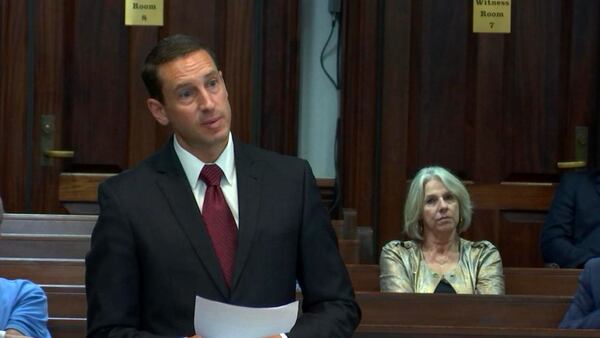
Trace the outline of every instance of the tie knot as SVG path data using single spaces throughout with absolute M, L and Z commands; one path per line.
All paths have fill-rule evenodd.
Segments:
M 200 178 L 209 186 L 220 186 L 221 177 L 223 176 L 223 173 L 221 169 L 217 165 L 213 164 L 208 164 L 210 165 L 204 165 L 204 166 L 200 174 Z

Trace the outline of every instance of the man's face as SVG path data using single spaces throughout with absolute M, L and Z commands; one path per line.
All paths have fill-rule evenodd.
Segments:
M 164 104 L 154 99 L 148 99 L 148 107 L 157 121 L 163 125 L 171 124 L 179 143 L 187 150 L 205 162 L 213 162 L 227 145 L 231 122 L 231 111 L 226 87 L 221 73 L 210 56 L 206 51 L 198 50 L 158 66 L 158 75 L 161 80 Z

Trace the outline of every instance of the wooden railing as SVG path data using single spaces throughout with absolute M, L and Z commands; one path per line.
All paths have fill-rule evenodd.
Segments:
M 115 175 L 114 173 L 62 173 L 59 178 L 59 200 L 71 214 L 98 214 L 97 197 L 97 193 L 98 185 L 103 181 Z M 336 198 L 335 180 L 327 178 L 318 178 L 317 183 L 323 201 L 328 210 L 333 209 Z

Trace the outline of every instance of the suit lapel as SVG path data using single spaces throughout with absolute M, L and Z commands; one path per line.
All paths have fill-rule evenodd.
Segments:
M 259 202 L 261 194 L 261 190 L 260 181 L 262 172 L 260 163 L 256 162 L 245 148 L 246 146 L 236 139 L 234 143 L 235 161 L 237 177 L 238 189 L 239 219 L 238 244 L 234 268 L 232 290 L 236 287 L 245 266 L 246 260 L 250 253 L 254 240 L 258 225 L 258 220 Z
M 163 193 L 179 225 L 187 236 L 199 259 L 224 297 L 228 300 L 230 291 L 227 287 L 209 236 L 207 232 L 195 199 L 178 158 L 173 148 L 172 138 L 166 145 L 156 163 L 159 174 L 156 182 Z

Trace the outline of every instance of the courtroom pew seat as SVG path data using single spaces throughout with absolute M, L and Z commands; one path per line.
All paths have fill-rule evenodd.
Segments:
M 542 328 L 557 328 L 573 297 L 559 296 L 497 295 L 422 294 L 363 292 L 359 292 L 355 294 L 362 311 L 361 325 L 411 325 L 483 327 Z
M 86 331 L 86 311 L 87 305 L 85 293 L 85 287 L 82 285 L 41 285 L 47 295 L 49 319 L 48 320 L 48 328 L 53 338 L 81 338 L 85 337 Z
M 499 327 L 475 327 L 453 326 L 426 326 L 404 325 L 361 325 L 353 335 L 352 338 L 531 338 L 544 337 L 548 338 L 575 337 L 600 337 L 600 330 L 587 330 L 548 328 L 521 328 Z
M 359 326 L 357 330 L 352 337 L 357 338 L 459 338 L 467 337 L 470 338 L 494 338 L 498 337 L 507 338 L 522 338 L 553 337 L 557 338 L 570 337 L 600 337 L 600 333 L 595 330 L 572 330 L 537 328 L 497 328 L 475 327 L 439 326 L 434 327 L 430 326 L 396 326 L 387 325 L 383 326 Z M 48 322 L 48 327 L 53 338 L 80 338 L 85 337 L 86 329 L 86 318 L 50 318 Z
M 39 284 L 62 285 L 83 285 L 85 282 L 85 264 L 83 259 L 51 259 L 17 258 L 6 258 L 0 257 L 0 276 L 9 279 L 27 279 Z
M 86 335 L 86 318 L 55 318 L 51 317 L 48 321 L 48 328 L 52 337 L 55 338 L 84 338 Z
M 445 294 L 406 294 L 370 293 L 358 292 L 357 300 L 362 310 L 362 320 L 354 337 L 512 337 L 591 337 L 600 335 L 600 330 L 557 330 L 558 323 L 571 301 L 571 297 L 531 296 L 451 295 Z M 44 286 L 48 296 L 50 317 L 49 326 L 53 333 L 53 337 L 62 337 L 57 331 L 73 334 L 85 332 L 85 295 L 84 288 L 56 286 Z
M 338 239 L 339 251 L 345 264 L 371 264 L 375 263 L 374 243 L 373 232 L 372 228 L 368 226 L 358 226 L 356 210 L 349 208 L 344 208 L 342 213 L 343 219 L 332 219 L 331 223 Z
M 91 233 L 95 224 L 97 216 L 87 215 L 32 214 L 20 214 L 6 213 L 0 231 L 0 257 L 43 258 L 83 258 L 89 249 Z
M 29 279 L 39 284 L 55 284 L 84 285 L 85 267 L 83 259 L 38 259 L 16 258 L 0 258 L 0 274 L 6 278 L 22 278 Z M 577 269 L 524 268 L 504 268 L 506 293 L 516 295 L 543 295 L 572 296 L 575 292 L 581 270 Z M 347 269 L 356 292 L 369 291 L 379 291 L 379 265 L 353 264 L 347 264 Z
M 48 312 L 50 317 L 57 318 L 86 318 L 87 304 L 84 285 L 41 285 L 46 294 L 48 301 Z
M 5 213 L 3 219 L 0 229 L 2 234 L 21 234 L 44 235 L 90 235 L 98 217 L 97 215 L 81 215 L 59 214 L 31 214 Z
M 0 257 L 28 258 L 32 257 L 37 258 L 68 258 L 73 259 L 84 258 L 90 247 L 90 237 L 86 236 L 76 237 L 72 236 L 52 235 L 0 235 Z
M 517 268 L 505 267 L 504 269 L 506 294 L 513 295 L 543 295 L 572 296 L 576 290 L 579 276 L 581 269 L 563 269 L 541 268 Z M 347 268 L 354 287 L 355 291 L 379 291 L 379 265 L 353 264 L 347 264 Z
M 47 214 L 21 214 L 7 213 L 0 229 L 0 257 L 29 258 L 57 258 L 80 259 L 84 258 L 90 247 L 91 234 L 97 219 L 98 215 L 69 215 Z M 363 226 L 355 227 L 356 214 L 340 222 L 351 224 L 351 232 L 345 230 L 344 234 L 338 233 L 338 244 L 341 256 L 346 264 L 373 263 L 373 237 L 372 228 Z M 338 224 L 335 220 L 332 224 Z M 351 237 L 347 235 L 351 233 Z

